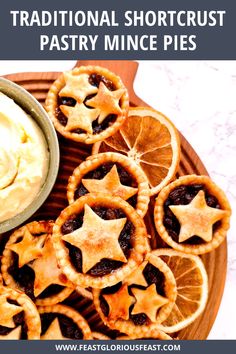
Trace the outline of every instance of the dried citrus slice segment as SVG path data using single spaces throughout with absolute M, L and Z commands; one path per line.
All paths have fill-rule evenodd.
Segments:
M 148 179 L 150 187 L 151 195 L 155 195 L 174 177 L 177 170 L 180 157 L 180 142 L 178 132 L 176 128 L 170 120 L 161 113 L 150 108 L 146 107 L 130 108 L 128 117 L 118 132 L 114 135 L 101 142 L 94 144 L 92 152 L 94 154 L 106 151 L 115 151 L 126 155 L 131 158 L 142 168 Z
M 173 273 L 176 281 L 177 289 L 177 296 L 175 304 L 168 318 L 163 322 L 161 324 L 159 329 L 167 333 L 177 332 L 190 324 L 202 313 L 206 305 L 208 294 L 208 277 L 203 262 L 199 256 L 188 254 L 170 249 L 163 249 L 153 250 L 153 254 L 157 255 L 164 261 L 165 261 Z

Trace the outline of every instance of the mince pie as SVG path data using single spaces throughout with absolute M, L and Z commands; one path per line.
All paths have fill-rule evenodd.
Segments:
M 66 298 L 73 292 L 74 286 L 68 281 L 66 276 L 61 271 L 58 266 L 53 246 L 51 237 L 53 225 L 53 221 L 34 221 L 16 230 L 10 237 L 3 252 L 2 263 L 2 274 L 6 285 L 24 292 L 38 305 L 45 306 L 55 304 L 62 301 Z
M 147 180 L 141 168 L 134 162 L 126 156 L 116 153 L 109 152 L 107 153 L 98 154 L 90 157 L 76 168 L 69 180 L 69 183 L 67 189 L 67 196 L 70 204 L 80 197 L 88 193 L 101 193 L 104 195 L 109 195 L 118 196 L 127 201 L 137 212 L 142 217 L 146 214 L 149 201 L 149 189 Z
M 177 294 L 176 283 L 173 274 L 167 265 L 158 257 L 151 253 L 148 253 L 143 263 L 132 273 L 120 282 L 113 286 L 102 289 L 93 289 L 94 301 L 95 306 L 104 323 L 112 329 L 115 329 L 132 337 L 151 337 L 151 332 L 158 329 L 159 324 L 167 318 L 172 310 L 176 299 Z
M 40 318 L 36 307 L 29 297 L 23 293 L 0 285 L 0 339 L 6 339 L 10 340 L 15 339 L 39 339 L 41 330 Z
M 125 120 L 129 106 L 128 93 L 120 78 L 109 70 L 98 66 L 83 66 L 62 74 L 52 85 L 47 95 L 45 107 L 57 130 L 65 137 L 72 140 L 89 144 L 102 140 L 110 136 L 116 132 Z
M 120 281 L 131 273 L 133 269 L 141 263 L 148 249 L 146 228 L 142 219 L 130 205 L 119 197 L 104 196 L 100 194 L 87 194 L 63 210 L 56 222 L 53 231 L 53 241 L 59 265 L 70 281 L 77 285 L 84 287 L 102 288 L 105 286 L 113 285 Z
M 41 340 L 65 340 L 72 339 L 76 340 L 87 339 L 93 339 L 91 331 L 89 326 L 86 320 L 75 310 L 65 305 L 58 304 L 53 306 L 47 306 L 39 307 L 38 310 L 41 320 L 41 325 L 42 329 L 41 336 Z
M 161 238 L 170 246 L 182 252 L 197 254 L 204 254 L 218 247 L 223 241 L 226 235 L 229 225 L 231 210 L 229 203 L 224 193 L 210 178 L 206 176 L 189 175 L 181 177 L 164 188 L 157 197 L 154 214 L 156 228 Z

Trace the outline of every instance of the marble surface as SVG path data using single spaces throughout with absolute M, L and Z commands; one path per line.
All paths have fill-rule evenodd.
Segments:
M 212 178 L 226 193 L 230 201 L 233 212 L 231 220 L 231 227 L 228 233 L 228 264 L 226 284 L 222 302 L 214 325 L 209 335 L 209 339 L 236 339 L 236 224 L 235 220 L 236 200 L 236 98 L 236 61 L 209 62 L 199 61 L 172 61 L 149 62 L 140 62 L 140 69 L 136 80 L 135 89 L 136 93 L 152 106 L 166 114 L 175 124 L 191 144 L 202 160 Z
M 233 212 L 230 231 L 228 233 L 228 264 L 226 284 L 222 302 L 216 320 L 208 338 L 213 339 L 236 339 L 236 225 L 234 213 L 236 209 L 236 89 L 236 61 L 141 61 L 135 83 L 135 92 L 146 102 L 169 117 L 188 140 L 201 158 L 213 180 L 225 191 L 230 201 Z M 13 61 L 0 61 L 0 75 L 16 72 L 29 71 L 61 71 L 73 67 L 73 61 L 23 61 L 19 62 Z

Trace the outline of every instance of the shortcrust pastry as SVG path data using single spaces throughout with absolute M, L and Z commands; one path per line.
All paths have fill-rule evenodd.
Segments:
M 196 254 L 204 254 L 218 247 L 223 241 L 226 235 L 229 225 L 231 210 L 229 203 L 224 193 L 210 178 L 206 176 L 189 175 L 181 177 L 164 188 L 157 197 L 154 213 L 155 223 L 158 233 L 163 240 L 170 246 L 179 251 Z
M 116 153 L 109 152 L 107 153 L 98 154 L 88 158 L 88 159 L 80 164 L 74 171 L 71 177 L 70 177 L 67 189 L 67 196 L 70 204 L 80 197 L 88 193 L 101 193 L 104 195 L 111 195 L 120 197 L 125 200 L 136 209 L 137 213 L 143 217 L 146 213 L 149 201 L 149 189 L 147 180 L 142 170 L 134 161 L 123 155 Z
M 40 315 L 41 321 L 42 332 L 41 333 L 41 340 L 65 340 L 72 339 L 76 340 L 80 339 L 93 339 L 91 331 L 89 326 L 86 320 L 75 310 L 67 306 L 60 304 L 52 306 L 47 306 L 39 307 L 38 310 Z
M 102 333 L 93 331 L 92 334 L 94 340 L 109 340 L 112 338 L 110 338 L 104 334 Z
M 53 246 L 51 237 L 53 225 L 53 221 L 34 221 L 16 230 L 10 237 L 3 252 L 2 263 L 2 272 L 3 278 L 7 286 L 24 291 L 38 305 L 51 305 L 62 301 L 70 295 L 74 291 L 74 286 L 68 281 L 66 276 L 61 271 L 58 266 Z
M 39 339 L 41 330 L 40 318 L 36 307 L 29 297 L 23 293 L 0 285 L 0 339 Z
M 119 340 L 138 340 L 136 339 L 143 340 L 154 340 L 152 339 L 159 340 L 172 340 L 172 337 L 168 335 L 164 332 L 157 329 L 154 329 L 147 332 L 148 333 L 144 333 L 143 332 L 142 337 L 131 335 L 133 336 L 120 336 L 115 339 Z
M 128 93 L 120 78 L 109 70 L 98 66 L 83 66 L 61 74 L 51 87 L 47 95 L 45 107 L 57 130 L 65 137 L 72 140 L 89 144 L 102 140 L 110 136 L 116 132 L 125 120 L 129 106 Z
M 79 286 L 101 288 L 108 285 L 114 285 L 132 272 L 142 261 L 147 251 L 147 235 L 145 226 L 143 221 L 134 209 L 126 202 L 118 197 L 104 196 L 100 194 L 95 195 L 91 194 L 87 194 L 63 210 L 56 222 L 53 231 L 53 241 L 59 265 L 70 281 Z
M 111 328 L 115 329 L 132 337 L 152 337 L 151 332 L 158 329 L 159 324 L 167 318 L 173 308 L 177 294 L 175 278 L 166 263 L 152 253 L 148 253 L 143 263 L 132 273 L 122 281 L 113 286 L 102 289 L 93 289 L 94 301 L 95 306 L 104 323 Z

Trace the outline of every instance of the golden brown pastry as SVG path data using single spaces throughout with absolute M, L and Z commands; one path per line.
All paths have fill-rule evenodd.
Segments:
M 169 267 L 158 257 L 152 253 L 148 253 L 143 263 L 131 274 L 116 285 L 102 289 L 93 289 L 94 301 L 95 306 L 100 316 L 105 324 L 112 329 L 116 329 L 132 338 L 152 337 L 151 332 L 159 330 L 159 324 L 167 318 L 172 310 L 177 296 L 176 284 L 175 279 Z
M 63 210 L 58 219 L 56 220 L 53 232 L 53 241 L 59 265 L 70 281 L 79 286 L 101 288 L 105 286 L 116 284 L 135 269 L 142 261 L 148 249 L 146 229 L 142 219 L 130 205 L 120 198 L 108 196 L 87 194 Z
M 39 307 L 38 311 L 40 315 L 41 321 L 42 330 L 41 335 L 41 340 L 50 340 L 87 339 L 93 339 L 91 331 L 89 326 L 87 322 L 77 311 L 70 307 L 60 304 L 52 306 L 47 306 Z
M 8 241 L 3 252 L 2 263 L 2 274 L 6 285 L 25 292 L 36 304 L 45 306 L 55 304 L 62 301 L 70 295 L 74 291 L 74 286 L 68 281 L 66 277 L 59 268 L 57 262 L 51 236 L 53 227 L 53 221 L 34 221 L 21 227 L 12 233 Z
M 218 247 L 223 241 L 226 235 L 229 225 L 231 210 L 229 203 L 224 193 L 210 178 L 206 176 L 189 175 L 181 177 L 164 188 L 157 197 L 155 207 L 154 214 L 155 224 L 159 235 L 168 245 L 177 250 L 184 252 L 195 254 L 204 254 Z
M 88 158 L 88 159 L 80 164 L 74 171 L 72 175 L 69 179 L 67 190 L 67 196 L 70 204 L 83 195 L 90 193 L 100 193 L 104 195 L 111 195 L 120 197 L 125 200 L 134 207 L 139 215 L 143 217 L 147 211 L 149 200 L 149 189 L 147 180 L 141 168 L 130 159 L 129 158 L 117 153 L 108 152 L 106 153 L 98 154 Z
M 36 307 L 29 297 L 23 293 L 0 285 L 0 340 L 9 339 L 40 339 L 41 325 L 39 315 Z
M 128 93 L 121 80 L 117 75 L 106 69 L 98 66 L 83 66 L 61 74 L 51 87 L 48 93 L 46 100 L 45 107 L 57 130 L 65 137 L 72 140 L 89 144 L 105 139 L 115 133 L 120 127 L 126 118 L 129 105 Z

